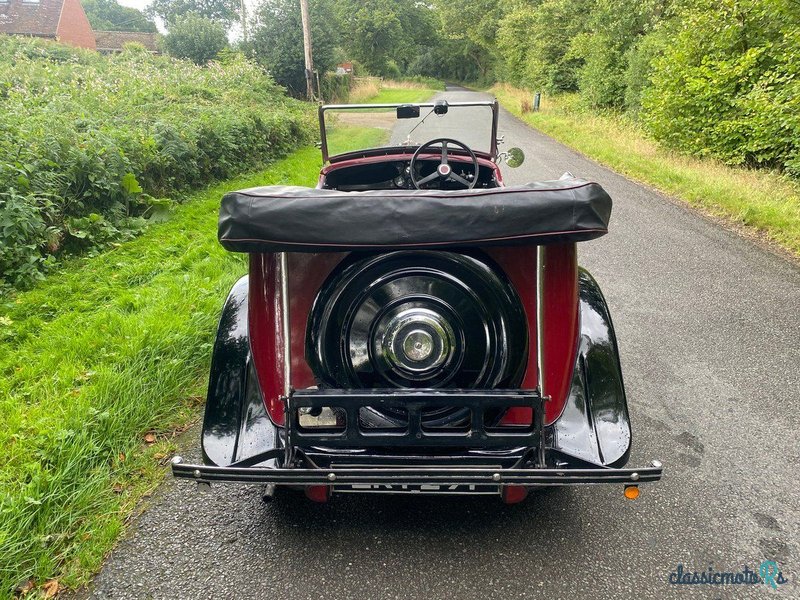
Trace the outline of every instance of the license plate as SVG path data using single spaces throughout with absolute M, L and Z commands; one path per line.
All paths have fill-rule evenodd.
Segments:
M 377 484 L 362 483 L 358 484 L 334 485 L 333 493 L 377 493 L 400 494 L 472 494 L 495 495 L 500 493 L 500 485 L 470 484 Z

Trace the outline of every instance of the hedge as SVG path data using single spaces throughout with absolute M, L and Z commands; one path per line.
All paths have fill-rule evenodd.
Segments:
M 9 286 L 26 287 L 64 255 L 100 249 L 134 236 L 152 219 L 161 217 L 184 191 L 260 166 L 311 140 L 312 118 L 302 103 L 289 99 L 277 85 L 255 65 L 233 53 L 204 67 L 166 57 L 154 56 L 135 45 L 116 55 L 106 56 L 45 41 L 0 36 L 0 293 Z

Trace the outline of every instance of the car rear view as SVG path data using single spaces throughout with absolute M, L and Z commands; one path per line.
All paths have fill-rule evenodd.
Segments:
M 624 468 L 630 452 L 631 432 L 616 340 L 607 305 L 595 280 L 577 264 L 578 244 L 606 234 L 612 201 L 599 184 L 567 176 L 559 180 L 504 188 L 499 177 L 496 149 L 478 153 L 453 138 L 436 138 L 428 142 L 352 153 L 324 168 L 317 188 L 271 186 L 231 192 L 222 202 L 218 237 L 227 250 L 249 254 L 249 273 L 237 283 L 225 304 L 215 345 L 202 440 L 204 464 L 172 463 L 175 476 L 205 482 L 265 483 L 268 497 L 279 487 L 303 490 L 312 500 L 325 501 L 337 493 L 496 494 L 509 503 L 523 500 L 530 489 L 545 486 L 608 483 L 622 484 L 627 498 L 639 496 L 638 484 L 661 478 L 659 462 L 637 469 Z M 458 106 L 429 105 L 433 114 L 455 112 Z M 421 112 L 397 106 L 398 118 Z M 385 173 L 386 184 L 375 182 L 375 173 Z

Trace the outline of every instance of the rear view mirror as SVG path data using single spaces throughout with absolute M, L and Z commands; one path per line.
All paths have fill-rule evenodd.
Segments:
M 408 104 L 399 106 L 396 111 L 397 119 L 403 119 L 418 118 L 420 115 L 420 110 L 419 106 Z
M 521 166 L 525 159 L 524 152 L 519 147 L 515 147 L 509 149 L 506 154 L 506 163 L 509 167 L 514 168 Z

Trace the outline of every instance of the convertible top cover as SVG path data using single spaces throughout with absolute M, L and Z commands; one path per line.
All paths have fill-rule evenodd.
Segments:
M 254 253 L 287 251 L 310 252 L 452 247 L 482 245 L 542 244 L 590 240 L 606 234 L 613 201 L 599 184 L 580 179 L 563 179 L 502 188 L 445 191 L 439 190 L 385 190 L 350 192 L 290 186 L 271 186 L 247 189 L 226 194 L 221 203 L 218 236 L 222 245 L 229 251 Z

